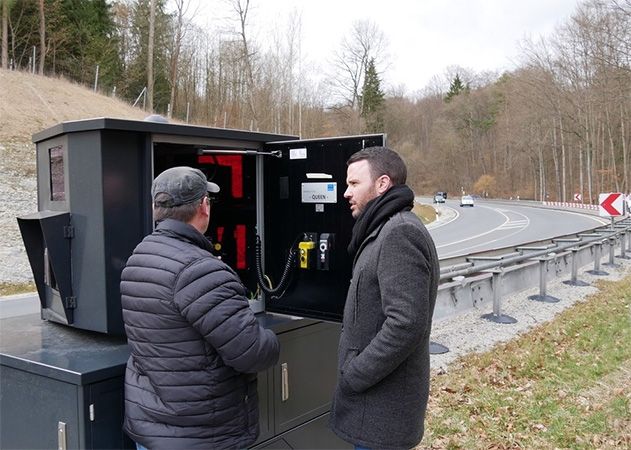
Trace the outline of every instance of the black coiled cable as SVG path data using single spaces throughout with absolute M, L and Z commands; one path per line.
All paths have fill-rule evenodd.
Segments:
M 255 258 L 256 256 L 256 271 L 259 285 L 266 294 L 270 295 L 272 300 L 279 299 L 284 293 L 291 278 L 292 270 L 295 266 L 297 251 L 294 244 L 289 250 L 289 252 L 281 278 L 278 284 L 275 288 L 269 287 L 266 285 L 262 269 L 261 241 L 260 236 L 256 235 Z

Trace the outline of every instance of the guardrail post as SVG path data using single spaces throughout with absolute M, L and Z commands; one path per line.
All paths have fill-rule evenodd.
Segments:
M 590 284 L 584 281 L 578 279 L 578 256 L 579 248 L 575 247 L 570 249 L 572 253 L 571 270 L 571 280 L 564 280 L 563 283 L 567 285 L 574 286 L 589 286 Z
M 449 348 L 441 344 L 431 341 L 430 340 L 429 347 L 429 351 L 430 355 L 441 354 L 443 354 L 449 352 Z
M 593 275 L 609 275 L 609 273 L 604 271 L 600 270 L 602 241 L 599 241 L 594 244 L 595 248 L 594 253 L 595 251 L 594 268 L 593 270 L 588 270 L 587 273 L 589 273 Z
M 539 264 L 539 294 L 527 297 L 532 300 L 539 301 L 547 303 L 555 303 L 560 301 L 560 299 L 556 297 L 551 296 L 546 294 L 547 281 L 547 277 L 548 263 L 551 258 L 547 257 L 538 258 Z
M 609 248 L 609 259 L 608 263 L 604 264 L 605 266 L 614 267 L 618 267 L 618 264 L 616 264 L 614 259 L 615 241 L 616 241 L 615 236 L 611 236 L 608 238 Z
M 501 313 L 501 282 L 503 271 L 500 269 L 491 270 L 492 274 L 493 307 L 493 312 L 482 316 L 485 319 L 497 323 L 508 324 L 517 323 L 516 319 L 510 316 Z
M 631 242 L 631 235 L 627 234 L 626 230 L 625 230 L 621 232 L 620 238 L 621 242 L 620 246 L 621 246 L 620 254 L 617 258 L 624 259 L 631 259 L 631 257 L 627 256 L 625 248 L 626 244 L 624 243 L 629 243 L 630 240 Z

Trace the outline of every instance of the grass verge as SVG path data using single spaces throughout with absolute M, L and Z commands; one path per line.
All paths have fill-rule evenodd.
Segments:
M 562 313 L 553 320 L 525 334 L 486 353 L 469 355 L 458 360 L 448 373 L 433 375 L 426 421 L 426 434 L 419 448 L 444 449 L 554 449 L 631 448 L 631 275 L 618 282 L 598 282 L 599 292 Z
M 36 289 L 34 282 L 20 283 L 14 283 L 0 282 L 0 296 L 3 296 L 34 292 Z

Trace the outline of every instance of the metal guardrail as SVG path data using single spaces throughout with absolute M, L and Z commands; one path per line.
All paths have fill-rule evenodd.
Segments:
M 573 286 L 585 286 L 589 284 L 578 279 L 578 269 L 593 262 L 594 268 L 588 272 L 594 275 L 609 275 L 600 268 L 603 256 L 603 246 L 607 245 L 609 249 L 608 265 L 615 266 L 615 258 L 630 259 L 631 247 L 631 216 L 614 223 L 594 228 L 587 233 L 580 233 L 572 237 L 566 235 L 552 240 L 552 243 L 543 245 L 510 247 L 502 254 L 478 254 L 466 258 L 466 262 L 456 264 L 440 268 L 440 282 L 434 317 L 434 321 L 476 308 L 480 309 L 492 299 L 493 312 L 481 316 L 496 323 L 515 323 L 516 319 L 503 314 L 501 310 L 501 300 L 503 296 L 531 288 L 539 283 L 539 294 L 529 296 L 530 300 L 545 302 L 558 302 L 558 299 L 547 294 L 546 290 L 548 281 L 567 273 L 571 277 L 563 283 Z M 433 342 L 430 346 L 430 354 L 443 353 L 449 349 Z M 615 247 L 620 247 L 619 256 L 615 255 Z

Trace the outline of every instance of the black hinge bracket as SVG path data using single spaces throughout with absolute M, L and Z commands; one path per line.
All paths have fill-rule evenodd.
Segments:
M 74 296 L 67 296 L 69 297 L 65 297 L 65 308 L 68 309 L 75 309 L 76 307 L 76 297 Z
M 63 232 L 64 238 L 70 239 L 74 238 L 74 228 L 72 225 L 68 225 L 63 227 Z

